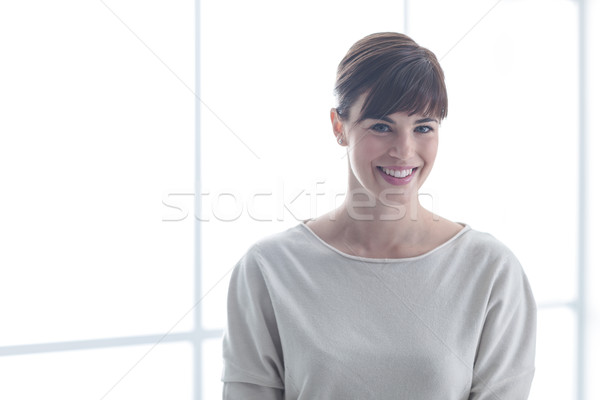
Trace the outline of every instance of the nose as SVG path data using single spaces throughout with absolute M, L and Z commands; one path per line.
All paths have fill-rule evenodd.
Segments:
M 395 137 L 394 137 L 389 150 L 389 155 L 395 158 L 402 160 L 407 160 L 411 158 L 415 153 L 415 139 L 411 132 L 401 132 Z

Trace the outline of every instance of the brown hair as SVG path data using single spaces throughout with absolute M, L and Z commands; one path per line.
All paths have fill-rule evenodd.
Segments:
M 407 36 L 399 33 L 388 32 L 371 34 L 360 40 L 353 45 L 338 66 L 335 91 L 339 104 L 336 109 L 339 116 L 347 120 L 350 108 L 362 93 L 368 92 L 358 121 L 368 118 L 378 118 L 400 111 L 407 112 L 412 115 L 417 113 L 442 119 L 447 116 L 447 95 L 443 72 L 434 54 L 430 51 L 420 46 Z

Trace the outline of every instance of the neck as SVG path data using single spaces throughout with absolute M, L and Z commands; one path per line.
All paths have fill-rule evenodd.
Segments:
M 357 255 L 380 254 L 395 254 L 402 253 L 422 244 L 429 235 L 433 227 L 433 223 L 436 219 L 435 215 L 421 206 L 418 201 L 399 204 L 394 206 L 378 204 L 368 208 L 370 204 L 362 203 L 347 197 L 345 203 L 334 212 L 337 223 L 338 233 L 350 251 Z

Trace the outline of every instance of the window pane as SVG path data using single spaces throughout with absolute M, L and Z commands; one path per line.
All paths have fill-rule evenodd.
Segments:
M 543 309 L 538 314 L 538 327 L 536 357 L 536 371 L 529 400 L 561 399 L 568 400 L 575 400 L 575 361 L 576 353 L 575 349 L 576 339 L 575 330 L 576 322 L 573 310 L 565 308 Z
M 222 371 L 221 340 L 206 340 L 203 346 L 203 364 L 202 391 L 203 399 L 217 399 L 222 397 L 222 390 L 221 375 Z
M 87 399 L 125 400 L 138 399 L 187 399 L 192 400 L 192 369 L 191 346 L 187 343 L 160 344 L 156 347 L 142 346 L 26 355 L 0 358 L 0 373 L 2 380 L 0 387 L 0 398 L 15 400 L 48 399 L 76 400 Z
M 0 6 L 0 36 L 13 39 L 3 41 L 0 105 L 3 111 L 0 121 L 1 218 L 0 293 L 1 345 L 166 332 L 192 305 L 193 231 L 191 222 L 175 224 L 161 221 L 170 210 L 161 203 L 166 194 L 193 186 L 193 95 L 146 47 L 151 48 L 182 80 L 193 86 L 194 58 L 193 3 L 138 2 L 130 1 L 85 2 L 66 1 L 4 2 Z M 183 323 L 175 330 L 187 330 L 192 325 Z
M 437 165 L 423 191 L 434 193 L 436 201 L 435 208 L 441 215 L 463 220 L 478 229 L 490 232 L 504 242 L 517 254 L 528 274 L 538 302 L 570 301 L 576 297 L 578 162 L 578 38 L 576 1 L 529 1 L 507 2 L 463 0 L 449 2 L 428 0 L 411 3 L 411 32 L 418 42 L 433 49 L 440 57 L 446 75 L 450 100 L 448 120 L 443 123 Z M 460 8 L 460 13 L 449 12 Z

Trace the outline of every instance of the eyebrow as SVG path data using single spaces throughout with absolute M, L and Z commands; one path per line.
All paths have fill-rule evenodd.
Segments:
M 415 120 L 415 124 L 417 124 L 429 122 L 433 122 L 440 123 L 436 120 L 438 119 L 430 118 L 422 118 L 424 119 L 420 119 L 416 121 Z
M 384 121 L 392 124 L 396 123 L 390 118 L 386 116 L 381 116 L 383 117 L 367 117 L 363 119 L 376 119 Z M 416 120 L 414 124 L 417 124 L 429 122 L 434 122 L 439 123 L 437 119 L 431 118 L 423 118 L 423 119 Z

